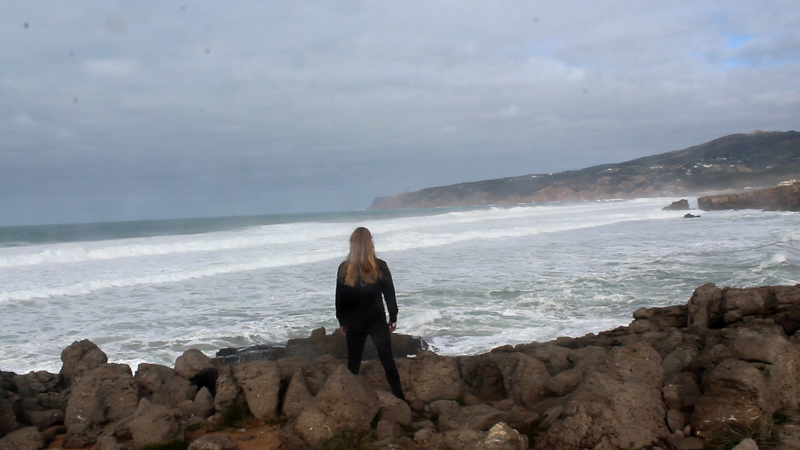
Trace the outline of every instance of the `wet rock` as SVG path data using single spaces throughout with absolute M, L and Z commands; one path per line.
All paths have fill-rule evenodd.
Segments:
M 662 210 L 668 211 L 672 211 L 689 210 L 690 208 L 688 201 L 689 200 L 683 199 L 673 202 L 669 205 L 662 208 Z

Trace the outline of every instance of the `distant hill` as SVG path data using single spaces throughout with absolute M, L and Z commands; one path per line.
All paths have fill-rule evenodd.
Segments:
M 728 135 L 697 146 L 620 163 L 595 166 L 579 170 L 548 174 L 536 174 L 428 188 L 413 192 L 375 199 L 369 209 L 394 209 L 426 207 L 529 203 L 584 200 L 617 199 L 663 196 L 668 197 L 761 187 L 775 186 L 781 181 L 800 177 L 800 131 L 777 132 L 757 131 L 752 133 Z

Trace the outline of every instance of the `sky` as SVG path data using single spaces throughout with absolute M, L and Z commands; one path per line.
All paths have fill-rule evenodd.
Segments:
M 585 168 L 690 147 L 731 133 L 800 130 L 800 2 L 793 1 L 480 1 L 371 1 L 341 0 L 288 2 L 236 1 L 0 1 L 0 226 L 366 209 L 375 197 L 461 182 Z

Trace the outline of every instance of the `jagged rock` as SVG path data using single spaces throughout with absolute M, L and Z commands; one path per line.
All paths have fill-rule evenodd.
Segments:
M 346 339 L 338 327 L 332 334 L 327 335 L 325 328 L 314 329 L 309 338 L 301 338 L 291 339 L 286 343 L 285 355 L 303 358 L 309 360 L 324 355 L 330 355 L 337 359 L 347 359 Z M 427 344 L 420 338 L 393 332 L 391 336 L 393 354 L 397 358 L 403 358 L 409 355 L 415 355 L 428 348 Z M 377 352 L 370 338 L 366 343 L 362 359 L 369 360 L 374 360 L 378 358 Z
M 215 388 L 214 406 L 216 413 L 223 413 L 236 402 L 236 399 L 242 394 L 242 390 L 238 385 L 234 379 L 232 366 L 221 366 L 219 370 Z
M 39 431 L 43 431 L 49 427 L 58 424 L 63 424 L 65 416 L 64 411 L 58 410 L 47 410 L 45 411 L 26 411 L 25 415 L 31 425 L 35 426 Z
M 668 211 L 672 211 L 689 210 L 690 206 L 688 200 L 683 199 L 673 202 L 669 205 L 662 208 L 662 210 Z
M 697 357 L 698 353 L 699 353 L 697 347 L 691 344 L 682 344 L 666 355 L 662 361 L 662 367 L 664 371 L 664 375 L 667 376 L 677 373 L 684 372 Z
M 363 432 L 369 430 L 371 422 L 380 409 L 380 405 L 377 396 L 374 391 L 349 372 L 344 365 L 340 365 L 328 379 L 323 387 L 315 398 L 313 403 L 300 413 L 295 422 L 285 427 L 279 437 L 284 445 L 291 448 L 296 448 L 299 443 L 314 447 L 322 444 L 346 429 Z
M 376 391 L 380 407 L 378 415 L 379 419 L 406 426 L 411 425 L 412 419 L 412 412 L 408 404 L 394 396 L 392 393 L 385 391 Z
M 486 404 L 478 404 L 469 406 L 459 407 L 452 410 L 447 410 L 442 412 L 439 418 L 439 429 L 443 431 L 460 429 L 487 430 L 499 422 L 509 420 L 509 413 L 497 410 Z
M 686 423 L 685 418 L 683 414 L 677 410 L 673 409 L 669 409 L 667 413 L 667 423 L 669 430 L 673 433 L 681 431 L 685 428 Z
M 61 376 L 44 371 L 39 371 L 13 377 L 13 382 L 16 387 L 17 393 L 20 397 L 28 399 L 35 399 L 36 407 L 33 409 L 40 410 L 65 409 L 67 401 L 67 392 L 62 389 L 60 377 Z
M 138 367 L 134 379 L 139 387 L 140 396 L 146 398 L 152 403 L 173 407 L 186 400 L 192 400 L 197 393 L 198 389 L 186 379 L 182 377 L 173 369 L 163 365 L 141 363 Z
M 433 435 L 431 439 L 430 447 L 436 448 L 437 437 L 440 437 L 439 441 L 442 448 L 449 450 L 474 450 L 477 443 L 486 437 L 487 433 L 482 431 L 467 429 L 456 430 L 446 431 L 438 435 Z
M 0 438 L 14 431 L 18 426 L 12 403 L 0 396 Z
M 469 380 L 470 391 L 480 399 L 485 400 L 498 400 L 504 398 L 510 398 L 517 403 L 526 406 L 531 406 L 545 398 L 549 392 L 547 385 L 551 375 L 545 364 L 535 358 L 519 352 L 494 352 L 474 357 L 460 357 L 460 366 L 465 372 L 464 378 Z M 557 359 L 551 355 L 547 355 L 551 361 Z
M 79 375 L 103 364 L 107 363 L 108 359 L 106 354 L 95 344 L 88 340 L 76 341 L 61 352 L 62 367 L 60 373 L 64 378 L 67 384 L 71 384 L 74 379 Z
M 0 439 L 0 449 L 5 450 L 40 450 L 44 448 L 45 444 L 41 433 L 34 427 L 26 427 L 11 433 Z
M 595 370 L 587 372 L 584 380 L 564 406 L 560 416 L 539 441 L 536 448 L 541 449 L 580 447 L 585 448 L 625 447 L 640 448 L 650 445 L 668 434 L 665 422 L 666 411 L 661 396 L 663 373 L 660 356 L 650 345 L 639 343 L 629 346 L 613 348 L 604 363 Z
M 215 388 L 218 373 L 218 369 L 213 359 L 212 359 L 199 350 L 195 349 L 189 349 L 176 359 L 174 370 L 181 377 L 200 387 L 207 387 L 212 393 Z
M 664 400 L 667 406 L 673 409 L 680 411 L 693 408 L 696 404 L 702 394 L 693 373 L 688 372 L 684 372 L 670 376 L 664 384 L 662 392 Z
M 455 399 L 463 397 L 466 387 L 462 379 L 458 362 L 454 358 L 444 357 L 431 354 L 397 361 L 402 384 L 406 398 L 412 402 L 416 400 L 425 403 L 441 399 Z M 388 384 L 384 380 L 381 389 L 388 390 Z
M 280 385 L 280 373 L 275 363 L 271 361 L 249 361 L 233 366 L 233 375 L 238 386 L 242 388 L 250 410 L 256 418 L 264 420 L 275 420 L 278 416 L 278 408 Z
M 500 422 L 489 429 L 486 437 L 476 443 L 475 450 L 527 450 L 529 446 L 529 442 L 527 436 L 521 434 L 506 423 Z
M 176 418 L 174 413 L 164 405 L 153 404 L 145 398 L 142 398 L 133 414 L 117 423 L 104 432 L 104 436 L 109 436 L 114 438 L 125 447 L 138 448 L 149 445 L 178 441 L 184 439 L 184 430 Z
M 283 415 L 290 419 L 298 416 L 309 404 L 313 402 L 313 397 L 309 391 L 307 385 L 302 369 L 296 368 L 288 385 L 287 390 L 284 396 L 284 400 L 282 409 Z
M 187 450 L 235 450 L 238 448 L 238 444 L 227 436 L 215 434 L 207 434 L 192 442 L 189 446 Z
M 558 396 L 563 396 L 575 390 L 583 379 L 584 375 L 584 370 L 581 368 L 573 368 L 560 373 L 549 380 L 547 386 L 549 390 Z
M 105 425 L 129 416 L 136 410 L 138 403 L 138 387 L 134 380 L 129 366 L 122 364 L 113 364 L 105 363 L 81 375 L 73 386 L 69 399 L 65 416 L 65 424 L 67 428 L 64 445 L 69 448 L 81 448 L 93 443 Z

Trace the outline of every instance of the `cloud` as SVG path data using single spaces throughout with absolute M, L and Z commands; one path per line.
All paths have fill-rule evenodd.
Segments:
M 793 2 L 684 2 L 631 4 L 620 0 L 575 3 L 504 0 L 467 2 L 421 1 L 374 3 L 354 0 L 267 3 L 244 1 L 229 5 L 205 0 L 185 4 L 114 4 L 93 0 L 0 5 L 0 39 L 16 44 L 0 48 L 0 129 L 4 153 L 19 155 L 0 168 L 7 194 L 0 204 L 13 201 L 24 220 L 103 220 L 225 213 L 226 205 L 241 204 L 239 213 L 365 207 L 373 197 L 447 183 L 573 169 L 683 148 L 727 134 L 761 128 L 783 130 L 797 128 L 800 96 L 795 86 L 800 70 L 800 7 Z M 61 202 L 75 202 L 74 214 L 55 207 L 55 192 Z

